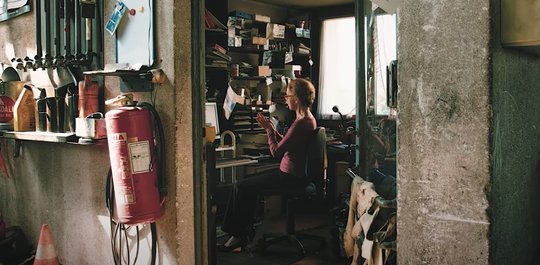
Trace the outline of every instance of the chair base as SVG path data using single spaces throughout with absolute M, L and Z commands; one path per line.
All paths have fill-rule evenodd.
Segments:
M 306 234 L 264 234 L 259 241 L 259 245 L 262 253 L 265 253 L 267 248 L 273 244 L 281 242 L 286 241 L 295 246 L 299 252 L 299 257 L 302 258 L 306 256 L 306 250 L 301 240 L 308 240 L 319 241 L 320 245 L 317 250 L 324 248 L 326 245 L 326 241 L 324 237 Z

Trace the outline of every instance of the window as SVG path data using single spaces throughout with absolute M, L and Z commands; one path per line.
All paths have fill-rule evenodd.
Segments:
M 343 17 L 323 20 L 321 35 L 321 64 L 320 69 L 318 113 L 321 118 L 338 117 L 331 109 L 337 104 L 342 114 L 348 116 L 355 114 L 356 106 L 356 56 L 355 17 Z M 368 36 L 372 38 L 373 48 L 373 53 L 366 56 L 373 58 L 372 72 L 367 74 L 374 90 L 368 94 L 376 115 L 386 115 L 390 112 L 387 103 L 387 94 L 386 67 L 397 57 L 396 46 L 396 15 L 375 15 L 373 36 Z
M 356 93 L 356 58 L 355 17 L 325 19 L 322 24 L 321 41 L 321 62 L 320 69 L 318 113 L 322 118 L 328 118 L 337 114 L 332 111 L 332 107 L 337 105 L 343 115 L 352 115 L 355 113 Z

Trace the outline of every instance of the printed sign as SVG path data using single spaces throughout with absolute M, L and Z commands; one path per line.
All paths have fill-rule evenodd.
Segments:
M 13 120 L 14 115 L 13 112 L 14 105 L 15 103 L 10 97 L 6 96 L 0 96 L 0 123 L 7 123 Z

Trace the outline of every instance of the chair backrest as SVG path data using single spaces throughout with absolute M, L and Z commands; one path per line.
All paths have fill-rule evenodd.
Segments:
M 310 142 L 307 147 L 306 171 L 306 175 L 313 184 L 315 184 L 317 191 L 321 191 L 324 190 L 326 181 L 326 171 L 328 166 L 326 148 L 326 135 L 324 127 L 317 127 L 314 132 L 313 138 Z

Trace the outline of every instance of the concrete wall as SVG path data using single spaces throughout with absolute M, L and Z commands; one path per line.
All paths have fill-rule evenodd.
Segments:
M 10 178 L 0 177 L 0 208 L 9 226 L 16 225 L 21 226 L 32 243 L 36 244 L 41 224 L 48 223 L 52 230 L 57 253 L 62 264 L 112 264 L 108 213 L 105 207 L 104 188 L 107 170 L 109 166 L 107 146 L 84 146 L 35 142 L 23 142 L 20 157 L 12 159 L 14 140 L 1 139 L 0 148 L 8 166 Z M 167 159 L 166 173 L 168 192 L 164 215 L 158 222 L 158 264 L 194 264 L 193 237 L 193 181 L 191 129 L 191 85 L 190 66 L 191 52 L 190 31 L 190 1 L 156 0 L 157 24 L 157 53 L 158 67 L 163 69 L 168 78 L 166 84 L 156 87 L 156 104 L 165 128 Z M 35 56 L 33 12 L 0 24 L 0 62 L 7 62 L 13 57 Z M 143 242 L 138 264 L 147 264 L 149 250 L 149 230 L 147 226 L 142 230 Z M 106 99 L 120 94 L 117 77 L 106 77 L 105 83 Z M 114 63 L 114 39 L 106 34 L 105 39 L 105 63 Z M 105 1 L 105 19 L 109 18 L 115 1 Z M 136 99 L 149 101 L 149 94 L 136 94 Z
M 538 264 L 540 247 L 540 144 L 540 117 L 540 108 L 540 58 L 517 50 L 501 47 L 500 40 L 500 0 L 496 0 L 494 5 L 493 34 L 493 68 L 492 101 L 493 106 L 492 139 L 492 158 L 493 170 L 491 196 L 490 201 L 492 218 L 490 264 Z
M 490 87 L 490 1 L 406 0 L 401 3 L 398 18 L 398 58 L 399 62 L 398 129 L 398 264 L 488 264 L 488 237 L 490 223 L 488 217 L 488 190 L 490 180 L 489 139 L 490 113 L 489 103 Z

